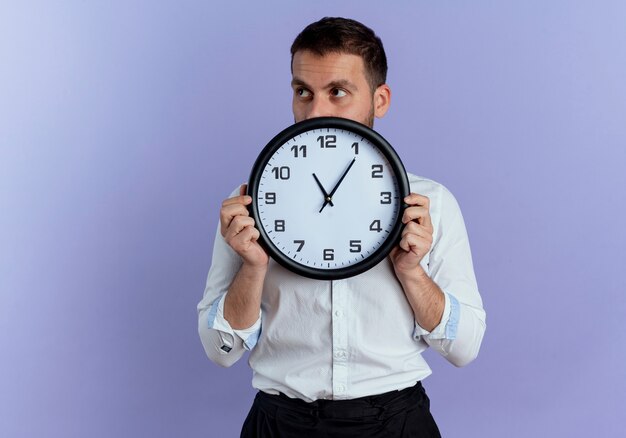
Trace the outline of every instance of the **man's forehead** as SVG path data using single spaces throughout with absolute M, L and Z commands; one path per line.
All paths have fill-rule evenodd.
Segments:
M 365 81 L 364 70 L 364 64 L 362 58 L 357 55 L 340 52 L 330 52 L 323 55 L 319 55 L 309 51 L 299 51 L 294 54 L 292 65 L 292 71 L 294 78 L 301 80 L 306 80 L 305 77 L 330 76 L 334 79 L 357 80 L 359 76 Z

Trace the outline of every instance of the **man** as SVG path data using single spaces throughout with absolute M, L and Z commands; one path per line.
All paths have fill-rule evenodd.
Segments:
M 476 358 L 485 329 L 485 314 L 475 280 L 465 226 L 455 198 L 439 183 L 409 174 L 412 193 L 404 200 L 408 205 L 402 218 L 405 226 L 400 243 L 383 262 L 361 275 L 338 281 L 318 281 L 294 275 L 270 259 L 257 241 L 259 233 L 245 206 L 252 203 L 243 186 L 221 205 L 219 228 L 203 300 L 198 304 L 200 337 L 209 359 L 223 366 L 230 366 L 249 350 L 254 385 L 259 391 L 241 432 L 243 437 L 388 436 L 432 437 L 441 436 L 429 410 L 429 401 L 420 382 L 432 372 L 420 354 L 430 346 L 458 367 Z M 391 92 L 386 82 L 387 63 L 382 43 L 372 30 L 355 21 L 341 18 L 325 18 L 306 27 L 292 44 L 293 113 L 296 121 L 323 116 L 345 117 L 372 126 L 375 117 L 383 117 L 390 106 Z

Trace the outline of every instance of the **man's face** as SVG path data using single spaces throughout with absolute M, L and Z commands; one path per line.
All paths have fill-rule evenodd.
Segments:
M 373 94 L 365 74 L 364 63 L 360 56 L 343 53 L 329 53 L 323 56 L 319 56 L 309 51 L 299 51 L 294 54 L 292 65 L 293 113 L 296 122 L 316 117 L 329 116 L 341 117 L 357 121 L 372 128 L 374 116 L 382 117 L 388 106 L 388 99 L 381 114 L 379 110 L 380 104 L 378 97 L 378 90 Z

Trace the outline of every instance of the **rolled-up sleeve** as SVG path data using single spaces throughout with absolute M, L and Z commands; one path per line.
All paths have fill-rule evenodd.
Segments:
M 246 350 L 250 350 L 255 346 L 261 331 L 261 311 L 256 322 L 249 328 L 235 331 L 226 320 L 223 311 L 224 302 L 227 292 L 242 264 L 240 257 L 230 248 L 221 235 L 218 223 L 218 230 L 215 237 L 211 267 L 208 274 L 203 298 L 197 306 L 198 316 L 198 330 L 201 341 L 207 356 L 216 364 L 226 367 L 230 366 L 240 359 Z
M 462 215 L 456 199 L 445 187 L 440 186 L 439 204 L 430 207 L 437 212 L 438 221 L 434 227 L 433 243 L 427 268 L 431 278 L 445 294 L 445 305 L 440 323 L 429 333 L 416 323 L 413 337 L 417 340 L 422 339 L 454 365 L 463 366 L 475 359 L 480 348 L 486 327 L 486 315 L 479 292 L 474 272 L 468 237 Z

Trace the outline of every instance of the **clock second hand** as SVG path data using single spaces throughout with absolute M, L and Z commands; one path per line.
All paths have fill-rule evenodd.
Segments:
M 329 201 L 327 202 L 330 203 L 331 206 L 335 206 L 334 205 L 331 198 L 325 190 L 323 186 L 314 172 L 313 174 L 312 174 L 319 187 L 323 194 L 325 201 Z
M 332 206 L 332 197 L 349 171 L 357 159 L 355 158 L 354 157 L 345 171 L 342 175 L 337 183 L 328 196 L 327 196 L 325 201 L 322 207 L 319 212 L 320 212 L 320 214 L 327 204 L 331 203 Z

